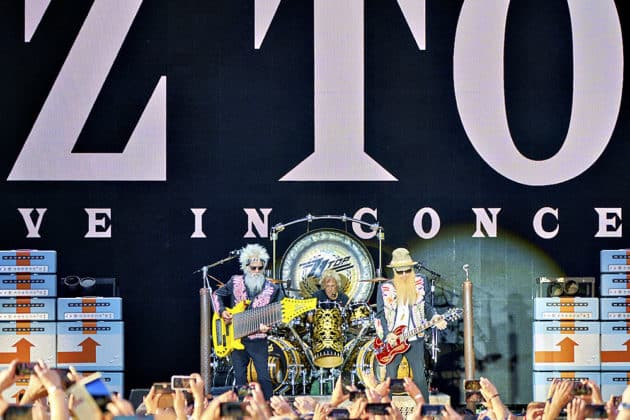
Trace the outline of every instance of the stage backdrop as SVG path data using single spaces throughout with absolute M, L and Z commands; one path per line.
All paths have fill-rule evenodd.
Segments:
M 509 402 L 528 402 L 532 397 L 532 294 L 534 279 L 540 276 L 599 276 L 599 250 L 629 247 L 623 217 L 630 203 L 628 165 L 628 106 L 623 91 L 624 53 L 623 36 L 628 30 L 628 4 L 611 0 L 453 0 L 171 1 L 163 0 L 9 1 L 0 4 L 0 122 L 3 151 L 0 155 L 1 249 L 52 249 L 58 252 L 59 275 L 118 277 L 124 301 L 126 388 L 143 388 L 173 375 L 199 371 L 199 293 L 202 277 L 192 271 L 226 257 L 230 251 L 253 241 L 271 247 L 270 227 L 312 215 L 348 215 L 382 226 L 384 264 L 395 247 L 404 246 L 436 275 L 436 292 L 443 305 L 461 305 L 462 265 L 468 264 L 474 288 L 476 374 L 491 377 Z M 371 229 L 330 219 L 290 225 L 277 236 L 278 262 L 291 243 L 310 228 L 344 229 L 364 243 L 374 259 L 379 257 Z M 449 371 L 453 390 L 462 376 L 461 333 L 444 336 L 440 371 Z M 213 276 L 225 282 L 239 267 L 234 260 L 210 270 Z

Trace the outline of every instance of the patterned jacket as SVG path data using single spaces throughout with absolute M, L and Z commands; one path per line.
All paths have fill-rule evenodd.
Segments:
M 389 332 L 393 330 L 398 308 L 396 290 L 391 280 L 380 284 L 377 291 L 377 311 L 378 317 L 375 323 L 377 335 L 381 338 L 386 337 Z M 419 276 L 415 278 L 417 298 L 415 303 L 411 305 L 411 313 L 414 325 L 418 326 L 425 322 L 425 294 L 426 282 L 423 277 Z M 429 308 L 432 317 L 433 311 Z

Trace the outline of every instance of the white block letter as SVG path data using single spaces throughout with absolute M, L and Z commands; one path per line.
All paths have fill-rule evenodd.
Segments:
M 111 238 L 111 209 L 107 208 L 100 209 L 96 208 L 92 209 L 86 208 L 85 210 L 88 215 L 88 231 L 84 237 L 87 238 Z M 97 217 L 99 216 L 106 216 L 104 217 Z

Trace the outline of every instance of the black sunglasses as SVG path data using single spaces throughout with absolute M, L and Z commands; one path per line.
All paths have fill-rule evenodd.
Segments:
M 265 266 L 251 266 L 249 267 L 251 271 L 262 271 L 264 267 Z
M 410 267 L 409 269 L 401 270 L 393 270 L 398 274 L 407 274 L 413 271 L 412 270 Z

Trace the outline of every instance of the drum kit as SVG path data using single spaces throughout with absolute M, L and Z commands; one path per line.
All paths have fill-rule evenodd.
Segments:
M 372 373 L 379 381 L 385 378 L 385 368 L 376 361 L 373 346 L 375 332 L 376 306 L 368 303 L 376 283 L 386 279 L 381 278 L 381 260 L 383 232 L 380 226 L 345 216 L 315 216 L 309 215 L 304 218 L 274 226 L 271 232 L 271 238 L 273 242 L 272 269 L 268 277 L 284 279 L 278 281 L 287 297 L 302 299 L 310 298 L 319 288 L 318 280 L 324 270 L 334 269 L 342 279 L 339 290 L 350 298 L 345 307 L 334 301 L 320 301 L 315 311 L 297 317 L 285 324 L 275 325 L 268 336 L 269 355 L 268 368 L 275 394 L 330 394 L 338 377 L 342 375 L 352 383 L 365 382 L 366 375 Z M 366 225 L 375 232 L 378 249 L 378 265 L 376 271 L 372 257 L 364 245 L 346 231 L 334 229 L 310 229 L 310 223 L 319 219 L 333 219 Z M 306 233 L 297 238 L 287 249 L 278 269 L 275 264 L 277 235 L 288 226 L 299 222 L 307 222 L 309 227 Z M 214 356 L 210 359 L 213 373 L 213 386 L 230 386 L 234 380 L 229 358 L 219 358 Z M 249 381 L 256 381 L 256 373 L 251 361 L 247 374 Z M 398 375 L 411 376 L 405 358 Z
M 378 363 L 373 352 L 374 337 L 376 333 L 374 327 L 375 313 L 374 306 L 364 302 L 350 302 L 344 308 L 335 302 L 324 301 L 319 303 L 318 308 L 313 312 L 299 317 L 286 324 L 281 324 L 273 328 L 268 339 L 269 352 L 268 361 L 268 368 L 275 394 L 297 395 L 302 394 L 330 394 L 339 375 L 349 378 L 352 384 L 364 382 L 367 374 L 374 374 L 377 380 L 384 380 L 386 368 Z M 231 385 L 232 377 L 229 358 L 215 358 L 214 371 L 218 373 L 227 372 L 224 383 L 214 383 L 215 386 Z M 249 381 L 256 381 L 256 372 L 251 361 L 247 373 Z M 409 376 L 408 365 L 401 363 L 402 376 Z

